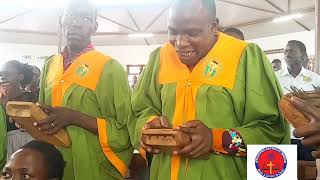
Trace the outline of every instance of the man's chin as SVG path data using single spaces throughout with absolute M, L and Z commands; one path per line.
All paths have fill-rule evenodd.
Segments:
M 193 57 L 187 58 L 181 58 L 179 57 L 181 62 L 186 65 L 189 66 L 195 66 L 197 64 L 198 60 L 195 60 L 197 59 Z
M 296 64 L 298 64 L 292 61 L 285 61 L 285 63 L 289 66 Z

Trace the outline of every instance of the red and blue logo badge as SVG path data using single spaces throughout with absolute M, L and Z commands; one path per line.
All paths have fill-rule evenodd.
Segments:
M 255 165 L 257 170 L 263 177 L 270 178 L 274 178 L 278 177 L 282 174 L 283 174 L 287 166 L 287 159 L 284 153 L 279 149 L 275 147 L 266 147 L 261 150 L 257 155 L 255 159 Z

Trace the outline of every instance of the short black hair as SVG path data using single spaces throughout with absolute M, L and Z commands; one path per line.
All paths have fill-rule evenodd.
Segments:
M 216 21 L 216 9 L 215 0 L 201 0 L 201 2 L 203 6 L 207 11 L 209 16 L 210 16 L 211 19 L 212 17 L 212 21 Z M 175 1 L 178 1 L 179 3 L 184 4 L 188 2 L 189 1 L 191 0 L 171 0 L 171 5 L 172 7 L 172 3 Z
M 57 148 L 53 145 L 42 141 L 36 140 L 34 140 L 29 142 L 20 148 L 21 149 L 29 149 L 34 150 L 42 154 L 44 158 L 47 162 L 48 166 L 48 178 L 58 178 L 58 180 L 62 180 L 64 169 L 66 164 L 60 151 L 56 149 Z
M 28 84 L 31 83 L 33 76 L 33 70 L 32 66 L 28 65 L 29 64 L 24 64 L 16 60 L 11 60 L 9 61 L 8 61 L 4 64 L 11 65 L 16 68 L 19 74 L 23 74 L 24 78 L 20 83 L 23 87 L 24 86 Z
M 281 63 L 281 60 L 277 59 L 275 59 L 271 62 L 274 63 Z
M 229 33 L 227 32 L 236 34 L 243 39 L 241 40 L 244 40 L 244 35 L 242 31 L 236 28 L 231 27 L 227 28 L 226 28 L 222 31 L 225 33 Z
M 31 66 L 38 71 L 40 74 L 41 72 L 40 68 L 35 65 Z
M 296 40 L 291 40 L 287 43 L 290 44 L 294 45 L 298 47 L 301 53 L 306 54 L 307 54 L 306 51 L 306 47 L 304 43 L 300 41 Z

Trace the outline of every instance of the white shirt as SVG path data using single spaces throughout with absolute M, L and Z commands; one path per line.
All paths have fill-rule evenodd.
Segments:
M 319 86 L 320 88 L 320 76 L 317 74 L 313 72 L 302 67 L 301 71 L 298 76 L 294 78 L 291 74 L 290 75 L 287 68 L 286 68 L 276 72 L 276 75 L 280 84 L 284 94 L 290 93 L 290 86 L 293 86 L 299 89 L 303 89 L 305 91 L 312 91 L 314 90 L 313 85 L 315 86 Z
M 305 91 L 313 91 L 314 89 L 313 85 L 315 86 L 319 86 L 320 88 L 320 76 L 317 74 L 313 72 L 302 67 L 301 71 L 298 76 L 294 77 L 289 73 L 287 68 L 280 70 L 275 73 L 277 77 L 281 87 L 284 94 L 286 94 L 290 93 L 291 87 L 292 86 L 293 86 L 299 89 L 303 89 Z M 293 131 L 294 129 L 290 124 L 291 138 L 292 139 L 296 139 L 293 135 Z

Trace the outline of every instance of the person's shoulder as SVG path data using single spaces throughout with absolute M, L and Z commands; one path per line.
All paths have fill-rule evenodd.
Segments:
M 158 59 L 156 57 L 160 56 L 161 52 L 161 49 L 164 49 L 167 45 L 168 47 L 168 43 L 164 44 L 153 49 L 150 54 L 149 57 L 150 61 L 152 59 Z
M 167 44 L 163 44 L 165 45 L 159 46 L 153 49 L 149 55 L 149 59 L 147 64 L 146 67 L 150 68 L 150 66 L 154 66 L 158 60 L 160 60 L 161 51 L 163 48 L 163 51 L 166 45 L 167 47 Z
M 310 76 L 314 78 L 320 79 L 320 75 L 310 70 L 306 69 L 304 69 L 304 71 L 306 75 L 306 76 Z
M 101 68 L 101 71 L 105 74 L 113 74 L 126 73 L 123 66 L 122 65 L 117 59 L 105 53 L 99 51 L 95 51 L 96 55 L 100 56 L 99 58 L 100 62 L 101 60 L 105 60 L 104 63 L 99 64 L 102 66 Z
M 249 41 L 246 45 L 246 48 L 244 49 L 258 52 L 263 52 L 263 51 L 260 46 L 254 43 L 250 42 Z
M 112 56 L 107 53 L 101 51 L 95 50 L 91 50 L 93 51 L 89 51 L 94 54 L 95 60 L 97 60 L 101 62 L 102 61 L 106 62 L 101 64 L 106 65 L 108 64 L 110 67 L 110 64 L 118 66 L 116 65 L 120 65 L 121 66 L 119 62 L 116 58 Z
M 44 64 L 44 66 L 47 66 L 51 63 L 55 56 L 58 56 L 58 54 L 53 54 L 55 55 L 52 55 L 45 59 Z
M 319 84 L 320 82 L 320 75 L 310 70 L 305 69 L 305 73 L 307 73 L 304 75 L 310 78 L 311 78 L 312 82 L 317 83 L 315 84 Z
M 278 77 L 279 77 L 285 73 L 285 69 L 280 69 L 282 70 L 275 71 L 275 75 Z
M 116 59 L 108 54 L 101 51 L 96 50 L 93 50 L 89 52 L 92 53 L 95 57 L 97 60 L 105 60 L 109 61 L 110 60 L 115 60 L 116 62 Z

